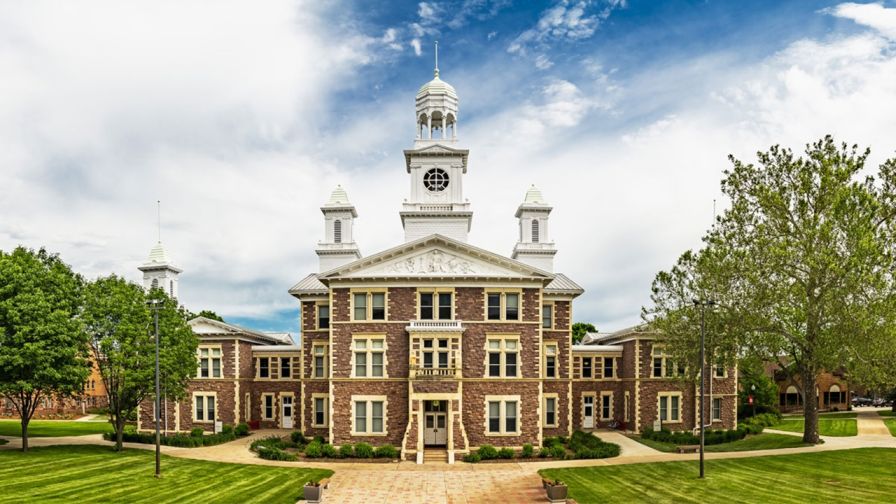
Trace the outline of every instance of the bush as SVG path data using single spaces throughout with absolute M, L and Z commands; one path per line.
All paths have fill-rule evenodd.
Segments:
M 293 454 L 285 452 L 280 449 L 271 447 L 259 446 L 257 452 L 260 458 L 268 460 L 287 461 L 296 461 L 297 457 Z
M 375 458 L 397 459 L 399 456 L 399 451 L 393 446 L 389 444 L 376 448 L 375 453 Z
M 372 458 L 374 455 L 374 450 L 372 446 L 366 443 L 357 443 L 354 448 L 354 454 L 356 458 Z
M 463 460 L 466 462 L 471 463 L 476 463 L 481 461 L 481 458 L 479 454 L 475 452 L 471 452 L 465 456 Z
M 303 433 L 298 431 L 296 431 L 291 433 L 291 441 L 297 445 L 304 445 L 308 444 L 307 440 Z M 320 444 L 323 444 L 322 440 Z
M 304 452 L 306 457 L 311 458 L 320 458 L 322 455 L 322 445 L 315 440 L 311 443 L 306 446 Z
M 232 425 L 228 424 L 223 424 L 221 434 L 227 435 L 235 433 L 234 432 L 234 428 Z
M 194 437 L 202 437 L 204 434 L 204 429 L 197 427 L 198 428 L 194 428 L 190 431 L 190 435 Z
M 343 444 L 339 449 L 340 456 L 343 458 L 352 458 L 354 455 L 354 448 L 352 444 Z
M 234 430 L 234 434 L 238 437 L 244 437 L 246 436 L 251 432 L 247 423 L 244 422 L 237 425 Z
M 515 454 L 514 450 L 510 448 L 502 448 L 498 451 L 497 455 L 499 459 L 510 459 L 514 458 Z
M 562 460 L 566 458 L 566 448 L 561 444 L 556 444 L 549 448 L 551 458 Z
M 534 449 L 532 445 L 527 443 L 523 445 L 523 448 L 521 453 L 521 457 L 525 458 L 529 458 L 533 457 L 534 453 Z
M 321 453 L 323 457 L 328 458 L 341 458 L 340 452 L 332 445 L 326 444 L 321 446 Z
M 540 458 L 546 458 L 550 456 L 550 449 L 548 448 L 541 448 L 538 454 L 539 459 Z
M 711 445 L 727 443 L 742 439 L 748 434 L 757 434 L 762 432 L 763 428 L 761 425 L 750 425 L 743 423 L 737 429 L 729 430 L 710 430 L 706 431 L 704 436 L 706 445 Z M 695 445 L 700 443 L 699 437 L 688 431 L 672 432 L 665 428 L 655 432 L 652 428 L 647 428 L 642 433 L 642 438 L 678 445 Z
M 479 448 L 478 453 L 482 460 L 489 460 L 494 459 L 498 457 L 498 452 L 496 448 L 492 445 L 484 444 Z
M 322 445 L 326 443 L 326 440 L 323 438 L 324 437 L 319 435 L 314 437 L 313 441 L 315 441 Z
M 160 436 L 160 444 L 170 446 L 191 448 L 205 446 L 211 446 L 235 440 L 236 438 L 233 433 L 227 434 L 218 434 L 195 436 L 191 434 L 189 435 L 185 434 L 165 435 Z M 123 433 L 123 441 L 132 443 L 151 444 L 155 443 L 155 433 L 140 433 L 133 429 L 126 428 Z M 115 440 L 115 433 L 104 433 L 104 439 L 112 441 Z

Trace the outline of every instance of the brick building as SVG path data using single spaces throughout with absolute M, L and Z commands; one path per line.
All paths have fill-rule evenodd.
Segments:
M 773 379 L 778 388 L 779 404 L 780 411 L 784 413 L 801 412 L 804 407 L 804 390 L 800 376 L 792 370 L 785 360 L 783 363 L 767 363 L 765 367 L 766 375 Z M 818 401 L 818 410 L 823 411 L 845 411 L 850 408 L 852 392 L 844 370 L 826 371 L 821 372 L 816 381 L 816 389 Z
M 196 380 L 191 384 L 188 401 L 166 405 L 167 426 L 179 430 L 245 421 L 265 427 L 291 428 L 326 438 L 335 445 L 363 442 L 398 446 L 405 458 L 423 463 L 425 449 L 438 447 L 449 461 L 482 445 L 519 448 L 526 444 L 540 445 L 543 438 L 618 424 L 636 431 L 661 420 L 665 428 L 688 429 L 694 428 L 695 388 L 673 378 L 672 365 L 653 344 L 653 336 L 637 328 L 606 335 L 591 335 L 584 345 L 571 346 L 573 302 L 584 290 L 566 275 L 554 272 L 555 244 L 550 240 L 549 219 L 552 209 L 533 185 L 516 211 L 520 237 L 509 258 L 466 243 L 472 219 L 471 203 L 463 197 L 463 176 L 468 172 L 468 151 L 457 146 L 458 99 L 453 87 L 441 80 L 436 69 L 435 78 L 419 89 L 416 98 L 416 138 L 412 149 L 404 151 L 411 192 L 399 211 L 406 240 L 393 248 L 363 258 L 352 236 L 356 211 L 344 189 L 337 187 L 323 208 L 325 239 L 318 244 L 319 268 L 288 290 L 300 302 L 301 343 L 298 347 L 273 336 L 201 318 L 189 322 L 201 340 Z M 713 426 L 734 427 L 736 373 L 725 369 L 713 382 Z M 144 280 L 175 289 L 178 270 L 167 268 L 167 262 L 144 268 Z M 146 426 L 152 417 L 152 406 L 141 408 L 141 425 Z

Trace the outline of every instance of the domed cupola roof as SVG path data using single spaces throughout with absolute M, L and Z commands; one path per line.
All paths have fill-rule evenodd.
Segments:
M 544 199 L 540 190 L 533 184 L 528 190 L 525 197 L 525 203 L 530 204 L 545 204 Z
M 439 78 L 439 72 L 436 68 L 434 79 L 424 84 L 419 90 L 416 96 L 419 99 L 427 95 L 446 95 L 457 100 L 457 95 L 454 87 Z

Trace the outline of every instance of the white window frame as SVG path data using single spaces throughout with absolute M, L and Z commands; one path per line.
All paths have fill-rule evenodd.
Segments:
M 351 396 L 351 436 L 383 437 L 388 435 L 388 401 L 387 396 L 382 395 L 378 396 Z M 382 432 L 373 432 L 373 403 L 382 403 Z M 358 430 L 357 419 L 357 403 L 365 403 L 365 423 L 364 430 Z
M 507 290 L 486 290 L 484 297 L 485 311 L 484 313 L 486 322 L 513 322 L 511 323 L 523 322 L 523 290 L 509 289 Z M 489 317 L 488 309 L 489 307 L 488 301 L 489 295 L 494 295 L 496 294 L 500 295 L 499 312 L 499 318 L 493 319 Z M 506 298 L 508 294 L 517 296 L 517 319 L 507 319 L 507 307 Z
M 559 378 L 560 374 L 559 363 L 560 363 L 559 346 L 558 342 L 552 341 L 544 342 L 544 358 L 543 367 L 544 377 L 551 379 Z M 548 375 L 548 357 L 554 357 L 554 371 L 553 375 Z M 553 354 L 549 353 L 549 348 L 553 348 Z
M 520 378 L 522 374 L 521 364 L 522 360 L 522 354 L 519 335 L 508 335 L 486 334 L 485 345 L 485 378 L 497 379 L 498 378 Z M 500 367 L 498 376 L 491 375 L 490 370 L 490 355 L 493 353 L 500 353 Z M 507 375 L 507 361 L 506 357 L 508 353 L 516 353 L 516 358 L 515 375 Z M 491 341 L 499 341 L 499 349 L 491 349 Z M 507 342 L 513 342 L 515 345 L 515 351 L 507 349 Z
M 456 320 L 456 294 L 454 289 L 422 288 L 417 290 L 417 316 L 418 320 Z M 432 304 L 433 315 L 431 319 L 424 319 L 422 315 L 422 296 L 430 293 L 433 297 L 433 306 Z M 441 305 L 438 297 L 443 294 L 451 295 L 451 301 L 449 307 L 451 312 L 449 318 L 442 318 L 440 312 Z
M 541 320 L 541 329 L 552 330 L 555 328 L 555 305 L 551 302 L 547 302 L 542 305 Z M 548 310 L 549 315 L 548 317 L 550 322 L 546 327 L 545 322 L 545 310 Z
M 278 356 L 276 358 L 278 373 L 278 379 L 285 380 L 290 380 L 294 379 L 293 366 L 293 356 Z M 288 378 L 283 376 L 283 359 L 288 359 L 289 363 L 288 366 L 289 374 Z
M 200 345 L 197 349 L 197 369 L 196 378 L 205 380 L 210 379 L 218 379 L 223 378 L 223 353 L 221 345 Z M 201 376 L 202 368 L 202 364 L 203 360 L 207 361 L 207 368 L 209 372 L 209 376 L 205 377 Z M 217 352 L 218 368 L 218 375 L 215 377 L 213 362 L 216 359 L 212 353 L 216 351 Z M 202 352 L 207 351 L 207 356 L 203 357 Z
M 261 419 L 267 421 L 274 421 L 277 417 L 277 404 L 276 395 L 273 393 L 262 393 L 261 396 L 260 407 Z M 267 416 L 267 398 L 271 398 L 271 416 Z
M 604 356 L 601 361 L 601 365 L 602 379 L 615 379 L 617 374 L 617 365 L 615 357 Z M 606 376 L 606 362 L 608 358 L 611 363 L 610 367 L 612 376 Z
M 217 400 L 217 392 L 193 392 L 192 397 L 193 423 L 202 423 L 206 424 L 215 422 L 219 409 L 219 404 Z M 203 401 L 203 417 L 199 418 L 196 406 L 196 400 L 201 398 Z M 214 402 L 214 418 L 208 418 L 209 404 L 209 398 Z
M 601 421 L 609 421 L 613 419 L 615 414 L 614 409 L 614 393 L 611 391 L 602 391 L 600 395 L 600 417 L 599 417 Z M 609 398 L 609 416 L 604 416 L 604 404 L 605 398 Z
M 314 379 L 323 379 L 328 377 L 328 344 L 325 342 L 312 342 L 311 367 L 311 377 Z M 320 358 L 322 362 L 321 373 L 319 374 L 316 360 Z
M 722 418 L 723 398 L 721 397 L 713 397 L 711 401 L 711 422 L 721 422 Z M 716 407 L 716 403 L 718 400 L 718 410 Z
M 657 394 L 657 417 L 660 418 L 663 424 L 682 423 L 682 414 L 683 402 L 682 397 L 684 395 L 680 392 L 661 392 Z M 677 411 L 678 415 L 676 419 L 671 419 L 672 407 L 671 397 L 678 397 L 678 409 Z M 667 419 L 662 421 L 661 408 L 663 398 L 667 398 Z
M 257 356 L 256 359 L 256 379 L 263 380 L 272 380 L 271 356 Z M 263 359 L 267 359 L 267 368 L 268 372 L 266 377 L 261 376 L 261 370 L 262 368 L 261 363 Z
M 321 303 L 315 305 L 315 330 L 329 330 L 332 325 L 332 312 L 329 303 Z M 327 312 L 327 327 L 322 327 L 320 323 L 321 319 L 321 310 L 326 308 Z
M 381 334 L 357 334 L 352 337 L 351 357 L 352 361 L 352 365 L 351 378 L 375 379 L 388 378 L 387 363 L 387 343 L 385 335 Z M 374 370 L 373 357 L 374 354 L 382 354 L 382 374 L 379 376 L 373 376 L 373 368 Z M 360 353 L 365 353 L 365 370 L 363 375 L 358 373 L 357 359 L 356 355 Z M 381 342 L 381 348 L 374 348 L 374 342 Z M 359 342 L 364 342 L 365 348 L 359 349 Z
M 485 435 L 488 437 L 509 437 L 520 436 L 522 431 L 522 409 L 521 396 L 517 395 L 493 396 L 487 395 L 485 398 Z M 499 410 L 499 432 L 492 432 L 489 427 L 490 419 L 490 413 L 489 408 L 491 402 L 496 402 L 500 403 Z M 507 403 L 515 403 L 516 407 L 516 430 L 511 432 L 506 430 L 507 414 Z
M 544 395 L 544 413 L 543 417 L 544 427 L 559 427 L 559 394 L 553 393 L 549 393 Z M 554 402 L 554 422 L 552 423 L 548 422 L 548 409 L 547 405 L 549 400 Z
M 329 410 L 329 394 L 323 393 L 319 393 L 317 394 L 312 394 L 312 402 L 311 406 L 312 412 L 312 427 L 317 428 L 328 428 Z M 318 413 L 323 413 L 323 422 L 318 424 L 317 419 Z M 318 400 L 323 400 L 322 410 L 318 410 L 317 404 Z
M 351 290 L 350 295 L 350 308 L 351 320 L 357 322 L 384 322 L 389 320 L 388 299 L 388 289 L 374 289 L 368 290 L 364 290 Z M 383 294 L 383 319 L 373 319 L 373 294 Z M 355 302 L 357 295 L 366 295 L 365 318 L 361 319 L 356 317 Z
M 595 379 L 595 369 L 594 362 L 597 357 L 593 356 L 581 356 L 580 361 L 580 379 Z M 587 358 L 591 362 L 590 371 L 590 376 L 585 376 L 585 368 L 584 364 Z

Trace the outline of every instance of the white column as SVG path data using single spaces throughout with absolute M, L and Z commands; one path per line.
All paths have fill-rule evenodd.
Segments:
M 458 128 L 458 122 L 456 117 L 455 117 L 453 125 L 453 139 L 457 140 Z
M 426 138 L 431 140 L 432 138 L 432 117 L 428 115 L 427 122 L 428 133 L 426 137 Z
M 442 116 L 441 133 L 441 138 L 444 139 L 446 138 L 446 116 L 444 115 Z

